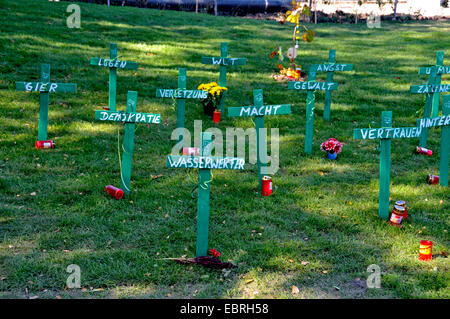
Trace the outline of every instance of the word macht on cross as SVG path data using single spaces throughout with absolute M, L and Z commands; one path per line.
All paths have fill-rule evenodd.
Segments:
M 439 113 L 439 109 L 440 93 L 445 92 L 449 92 L 449 85 L 441 85 L 442 74 L 450 74 L 450 67 L 443 67 L 444 59 L 444 51 L 438 51 L 436 55 L 436 66 L 420 67 L 418 74 L 421 75 L 430 75 L 427 84 L 419 85 L 414 85 L 410 87 L 410 93 L 426 94 L 425 104 L 423 117 L 426 118 L 437 117 Z M 419 147 L 426 147 L 428 136 L 428 128 L 425 128 L 419 141 Z
M 306 123 L 305 142 L 305 146 L 304 150 L 306 154 L 311 154 L 312 152 L 313 136 L 315 100 L 315 91 L 317 90 L 328 91 L 337 90 L 338 84 L 334 82 L 316 82 L 316 71 L 311 70 L 310 68 L 308 76 L 308 81 L 300 82 L 294 81 L 288 82 L 288 89 L 307 91 L 306 112 Z
M 178 75 L 178 89 L 156 89 L 156 97 L 163 98 L 169 98 L 177 100 L 177 117 L 176 128 L 185 128 L 185 117 L 186 99 L 203 99 L 207 98 L 208 91 L 198 90 L 190 90 L 186 89 L 187 83 L 187 73 L 185 68 L 180 68 Z M 180 135 L 179 142 L 184 138 Z
M 105 67 L 109 67 L 109 111 L 116 111 L 116 107 L 117 73 L 117 69 L 123 69 L 134 70 L 138 69 L 138 63 L 134 62 L 126 61 L 122 61 L 118 59 L 117 50 L 117 44 L 111 42 L 110 47 L 110 58 L 103 58 L 95 57 L 90 59 L 90 65 Z
M 121 164 L 121 177 L 120 188 L 127 194 L 129 194 L 131 190 L 131 177 L 135 130 L 135 124 L 161 124 L 161 114 L 145 113 L 140 113 L 136 112 L 138 92 L 134 91 L 128 91 L 126 111 L 96 110 L 95 113 L 95 120 L 119 122 L 125 123 L 125 129 L 122 147 L 123 152 Z M 120 162 L 120 156 L 119 158 L 119 164 Z
M 336 50 L 329 50 L 329 56 L 327 64 L 312 64 L 309 69 L 315 72 L 327 72 L 326 82 L 333 82 L 334 72 L 341 71 L 353 71 L 353 64 L 339 64 L 335 63 L 336 57 Z M 332 92 L 331 90 L 326 90 L 325 93 L 324 111 L 323 115 L 323 119 L 329 121 L 330 119 L 331 108 Z
M 374 128 L 354 129 L 353 139 L 381 139 L 380 167 L 379 198 L 379 217 L 385 219 L 389 218 L 390 171 L 391 169 L 391 139 L 402 138 L 419 138 L 421 134 L 421 127 L 410 127 L 392 128 L 392 111 L 382 111 L 381 122 L 382 128 Z
M 257 155 L 258 177 L 259 189 L 262 190 L 262 177 L 267 174 L 262 173 L 263 167 L 268 166 L 266 134 L 264 120 L 265 116 L 291 114 L 291 104 L 273 105 L 263 105 L 263 89 L 256 89 L 253 91 L 254 99 L 254 105 L 250 106 L 236 107 L 232 107 L 228 108 L 228 117 L 255 117 L 255 123 L 257 142 Z
M 433 118 L 423 118 L 417 120 L 417 126 L 423 129 L 427 128 L 436 127 L 442 127 L 441 131 L 440 146 L 440 154 L 439 177 L 439 184 L 442 186 L 448 186 L 449 170 L 450 137 L 450 95 L 444 95 L 443 98 L 442 116 Z
M 221 53 L 220 57 L 201 57 L 201 63 L 205 64 L 220 65 L 219 86 L 226 87 L 227 85 L 227 67 L 232 66 L 237 66 L 246 65 L 246 58 L 228 58 L 228 42 L 221 42 Z M 226 92 L 223 92 L 223 96 L 219 107 L 221 112 L 224 112 L 225 108 L 225 102 Z
M 167 155 L 167 167 L 172 168 L 199 168 L 197 211 L 197 230 L 196 257 L 206 256 L 208 248 L 208 234 L 210 207 L 210 195 L 211 169 L 219 169 L 244 170 L 245 161 L 243 158 L 225 157 L 215 157 L 211 156 L 212 142 L 212 134 L 208 132 L 203 132 L 201 138 L 201 156 L 189 156 Z
M 62 92 L 63 93 L 75 93 L 77 87 L 75 83 L 60 83 L 50 82 L 50 64 L 41 64 L 41 82 L 16 82 L 16 89 L 21 91 L 32 92 L 39 92 L 40 94 L 39 122 L 38 127 L 38 140 L 35 145 L 38 149 L 39 142 L 43 141 L 47 141 L 48 125 L 49 98 L 49 94 L 52 93 Z M 53 144 L 53 141 L 50 142 Z

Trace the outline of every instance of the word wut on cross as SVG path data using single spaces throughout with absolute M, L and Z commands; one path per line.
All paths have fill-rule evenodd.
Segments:
M 335 63 L 336 50 L 329 50 L 328 64 L 312 64 L 309 69 L 315 72 L 327 72 L 326 82 L 332 83 L 333 81 L 334 72 L 339 71 L 349 71 L 353 70 L 353 64 L 339 64 Z M 330 119 L 332 94 L 332 90 L 325 90 L 325 97 L 323 119 L 329 121 Z
M 444 55 L 444 51 L 438 51 L 436 55 L 436 66 L 420 67 L 418 74 L 421 75 L 430 75 L 427 84 L 419 85 L 413 85 L 409 88 L 411 93 L 426 94 L 425 104 L 423 118 L 437 117 L 439 112 L 439 107 L 440 93 L 446 92 L 450 92 L 450 85 L 441 85 L 442 74 L 450 74 L 450 67 L 443 67 Z M 426 147 L 428 136 L 428 128 L 424 128 L 419 141 L 419 146 Z
M 227 66 L 237 66 L 246 65 L 246 58 L 228 58 L 228 42 L 221 42 L 221 57 L 201 57 L 201 63 L 205 64 L 220 65 L 219 86 L 223 87 L 227 87 Z M 221 100 L 219 108 L 222 113 L 225 109 L 225 102 L 226 92 L 222 92 L 223 96 Z
M 131 177 L 133 153 L 134 146 L 135 126 L 136 123 L 155 124 L 161 124 L 161 114 L 143 113 L 136 113 L 138 92 L 134 91 L 128 91 L 126 111 L 111 111 L 99 110 L 95 111 L 95 119 L 101 121 L 109 121 L 125 123 L 125 129 L 122 147 L 123 152 L 121 164 L 121 177 L 120 188 L 127 194 L 129 194 L 131 190 Z
M 178 75 L 178 89 L 156 89 L 156 97 L 177 99 L 177 115 L 176 128 L 181 128 L 181 129 L 185 127 L 185 117 L 186 99 L 203 99 L 207 98 L 207 91 L 199 90 L 186 90 L 187 82 L 187 76 L 185 68 L 180 68 Z M 183 135 L 180 135 L 179 140 L 180 142 L 183 138 Z
M 443 116 L 432 118 L 425 118 L 417 120 L 417 126 L 423 129 L 428 128 L 434 127 L 438 127 L 442 126 L 441 132 L 440 145 L 440 152 L 439 181 L 440 186 L 448 186 L 449 170 L 450 137 L 450 95 L 444 95 L 443 98 L 443 104 L 442 108 Z
M 354 129 L 353 139 L 381 139 L 380 170 L 379 195 L 379 217 L 385 219 L 389 219 L 389 197 L 391 161 L 391 139 L 396 138 L 416 138 L 420 137 L 422 131 L 420 127 L 410 127 L 392 128 L 392 111 L 384 111 L 382 113 L 381 120 L 382 128 L 374 128 Z
M 326 91 L 337 90 L 338 84 L 334 82 L 316 82 L 316 71 L 310 68 L 308 76 L 308 81 L 304 82 L 298 82 L 292 81 L 288 83 L 288 89 L 301 90 L 307 90 L 306 113 L 306 121 L 305 144 L 305 153 L 310 154 L 312 153 L 313 136 L 315 100 L 315 90 L 321 90 Z
M 90 65 L 105 67 L 109 67 L 109 111 L 116 111 L 116 101 L 117 79 L 117 69 L 125 69 L 134 70 L 138 69 L 138 63 L 134 62 L 118 60 L 117 51 L 117 44 L 111 42 L 110 47 L 110 58 L 103 58 L 95 57 L 90 59 Z
M 16 89 L 21 91 L 32 92 L 39 92 L 40 94 L 39 122 L 38 127 L 38 141 L 47 141 L 48 123 L 49 99 L 49 93 L 56 93 L 60 92 L 65 93 L 72 93 L 76 92 L 76 83 L 58 83 L 50 82 L 50 64 L 41 64 L 41 82 L 16 82 Z M 36 143 L 36 147 L 39 145 Z
M 234 107 L 228 108 L 228 117 L 255 117 L 255 124 L 257 140 L 257 155 L 258 177 L 259 189 L 262 190 L 262 179 L 264 174 L 262 169 L 268 165 L 267 150 L 266 133 L 264 121 L 264 116 L 291 114 L 291 104 L 273 105 L 263 105 L 263 89 L 257 89 L 253 91 L 254 99 L 254 106 Z
M 211 157 L 212 141 L 212 133 L 204 132 L 201 136 L 201 156 L 189 156 L 167 155 L 167 167 L 172 168 L 199 168 L 197 208 L 197 232 L 196 255 L 198 257 L 206 256 L 208 248 L 208 234 L 210 207 L 210 195 L 211 169 L 221 169 L 244 170 L 245 160 L 241 158 L 227 157 Z

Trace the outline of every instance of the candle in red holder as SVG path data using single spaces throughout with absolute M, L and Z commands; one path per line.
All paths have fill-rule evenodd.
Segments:
M 394 208 L 392 211 L 389 222 L 392 225 L 399 227 L 403 219 L 404 212 L 404 208 L 400 206 L 394 206 Z
M 192 156 L 198 156 L 199 154 L 199 149 L 195 147 L 183 147 L 182 151 L 183 155 Z
M 433 153 L 432 150 L 427 149 L 422 147 L 416 146 L 416 153 L 421 154 L 426 154 L 424 155 L 432 156 Z
M 217 123 L 221 122 L 220 121 L 221 112 L 217 110 L 215 110 L 213 114 L 213 122 Z
M 395 202 L 395 206 L 399 206 L 404 208 L 404 215 L 402 215 L 403 219 L 407 219 L 408 217 L 406 202 L 403 200 L 399 200 Z
M 272 193 L 272 181 L 271 177 L 267 176 L 263 176 L 262 179 L 262 195 L 265 196 L 270 196 Z
M 111 196 L 118 200 L 122 198 L 124 196 L 124 192 L 122 190 L 111 185 L 107 185 L 104 189 L 104 191 L 108 193 Z
M 420 241 L 419 254 L 419 259 L 424 261 L 428 261 L 432 259 L 432 248 L 433 242 L 428 240 L 422 240 Z
M 431 175 L 428 175 L 427 179 L 427 183 L 432 184 L 438 184 L 439 182 L 439 176 L 430 174 Z
M 35 147 L 38 149 L 43 149 L 54 148 L 55 146 L 55 144 L 53 140 L 48 140 L 44 141 L 36 141 L 35 143 Z

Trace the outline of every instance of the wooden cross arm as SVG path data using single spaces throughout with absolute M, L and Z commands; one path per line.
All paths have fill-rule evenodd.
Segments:
M 165 98 L 170 98 L 191 99 L 203 99 L 207 98 L 208 93 L 207 91 L 199 90 L 176 89 L 162 89 L 158 88 L 157 90 L 156 88 L 156 97 Z
M 450 66 L 435 66 L 436 68 L 436 74 L 450 74 Z M 430 75 L 432 70 L 432 66 L 428 66 L 430 67 L 420 67 L 418 73 L 418 74 L 423 75 Z
M 299 81 L 292 81 L 288 83 L 288 89 L 301 90 L 308 90 L 312 91 L 319 90 L 327 91 L 336 90 L 338 89 L 338 83 L 332 82 L 325 82 L 307 81 L 303 82 Z
M 246 65 L 246 58 L 233 58 L 213 57 L 202 57 L 201 59 L 201 63 L 204 64 L 209 64 L 227 66 L 233 66 Z
M 450 92 L 450 84 L 433 85 L 429 84 L 423 84 L 421 85 L 411 85 L 410 88 L 410 93 L 416 93 L 421 94 L 430 93 L 434 93 L 438 92 L 441 93 L 446 92 Z
M 313 72 L 321 71 L 322 72 L 328 72 L 345 71 L 349 71 L 353 70 L 353 64 L 345 64 L 331 63 L 328 63 L 324 64 L 311 64 L 309 70 Z
M 416 123 L 418 127 L 423 128 L 446 126 L 450 125 L 450 115 L 443 115 L 443 116 L 432 118 L 426 118 L 418 119 Z
M 167 158 L 167 167 L 172 168 L 188 168 L 211 169 L 222 169 L 239 170 L 243 170 L 245 163 L 245 159 L 241 158 L 229 157 L 222 157 L 200 156 L 190 156 L 168 155 Z
M 77 85 L 74 83 L 57 83 L 45 82 L 47 83 L 41 82 L 16 82 L 16 89 L 20 91 L 35 92 L 42 92 L 55 93 L 57 92 L 72 93 L 76 92 Z
M 228 117 L 240 117 L 259 116 L 276 115 L 291 114 L 291 104 L 283 104 L 281 105 L 272 105 L 254 106 L 232 107 L 228 108 Z
M 117 59 L 103 58 L 95 57 L 90 59 L 90 65 L 102 66 L 105 67 L 123 69 L 127 69 L 134 70 L 138 69 L 138 63 L 129 61 L 122 61 Z
M 373 128 L 353 129 L 353 139 L 387 139 L 408 138 L 418 138 L 421 134 L 422 128 L 418 127 L 408 127 L 392 128 Z
M 161 115 L 159 114 L 148 113 L 130 112 L 114 111 L 110 111 L 96 110 L 95 115 L 95 119 L 101 121 L 125 122 L 126 123 L 136 123 L 157 124 L 161 124 Z

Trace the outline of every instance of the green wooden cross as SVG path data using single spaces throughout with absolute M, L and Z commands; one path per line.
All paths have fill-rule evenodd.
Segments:
M 432 118 L 425 118 L 417 120 L 417 126 L 422 129 L 442 126 L 441 135 L 440 145 L 440 149 L 439 184 L 442 186 L 448 186 L 448 178 L 449 174 L 448 170 L 449 164 L 450 140 L 450 95 L 443 95 L 443 116 Z
M 178 76 L 178 89 L 156 89 L 156 97 L 177 99 L 177 119 L 176 128 L 185 128 L 185 111 L 186 99 L 205 99 L 207 96 L 207 91 L 199 90 L 186 90 L 187 82 L 187 76 L 185 68 L 180 68 Z M 183 136 L 180 136 L 179 141 L 183 140 Z
M 316 72 L 311 69 L 310 68 L 307 82 L 300 82 L 292 81 L 288 83 L 288 89 L 301 90 L 307 90 L 306 113 L 306 122 L 305 145 L 305 153 L 310 154 L 312 153 L 313 136 L 314 116 L 315 90 L 321 90 L 326 91 L 337 90 L 338 84 L 334 82 L 316 82 Z
M 210 193 L 211 169 L 223 169 L 244 170 L 245 160 L 241 158 L 227 157 L 211 157 L 212 139 L 212 134 L 208 132 L 204 132 L 201 137 L 202 141 L 201 156 L 189 156 L 167 155 L 167 167 L 172 168 L 199 168 L 197 211 L 197 232 L 196 257 L 206 256 L 208 247 L 208 233 L 210 206 Z
M 381 120 L 382 128 L 374 128 L 354 129 L 353 139 L 381 139 L 380 170 L 379 197 L 379 217 L 385 219 L 389 219 L 389 196 L 390 178 L 391 156 L 391 139 L 396 138 L 418 138 L 421 134 L 421 127 L 410 127 L 392 128 L 392 111 L 384 111 L 382 113 Z
M 327 77 L 326 82 L 333 82 L 334 72 L 339 71 L 349 71 L 353 70 L 353 64 L 339 64 L 335 63 L 336 50 L 329 50 L 328 64 L 312 64 L 309 69 L 315 72 L 322 72 L 327 72 Z M 328 89 L 325 93 L 325 98 L 323 118 L 328 121 L 330 120 L 331 105 L 332 95 L 332 91 Z
M 413 93 L 426 94 L 426 98 L 423 118 L 437 117 L 439 112 L 440 87 L 441 83 L 442 74 L 450 74 L 450 67 L 447 66 L 443 67 L 444 55 L 444 51 L 438 51 L 436 55 L 436 65 L 427 67 L 420 67 L 418 74 L 423 75 L 429 75 L 429 78 L 427 84 L 421 85 L 415 85 L 410 87 L 410 92 Z M 428 128 L 425 128 L 422 132 L 419 142 L 419 146 L 426 147 L 428 136 Z
M 228 58 L 228 42 L 221 42 L 221 57 L 201 57 L 201 63 L 208 64 L 219 65 L 220 67 L 219 85 L 223 87 L 227 87 L 226 73 L 227 75 L 227 66 L 237 66 L 246 64 L 246 58 Z M 223 96 L 221 100 L 220 107 L 221 112 L 224 112 L 225 108 L 225 102 L 226 92 L 223 92 Z
M 39 126 L 38 124 L 38 141 L 42 141 L 47 140 L 48 124 L 49 96 L 49 93 L 63 92 L 64 93 L 72 93 L 76 92 L 76 83 L 58 83 L 50 82 L 50 64 L 41 64 L 41 82 L 16 82 L 16 89 L 21 91 L 32 92 L 40 92 Z
M 258 175 L 259 189 L 262 190 L 262 178 L 264 174 L 262 172 L 263 167 L 267 166 L 268 162 L 267 157 L 267 148 L 266 135 L 263 131 L 264 127 L 264 116 L 271 115 L 291 114 L 291 104 L 275 105 L 264 105 L 263 100 L 263 89 L 256 89 L 253 91 L 254 99 L 254 106 L 234 107 L 228 108 L 228 117 L 255 117 L 255 124 L 257 140 L 257 155 Z
M 95 119 L 101 121 L 106 121 L 121 122 L 125 123 L 125 127 L 124 138 L 122 148 L 123 152 L 121 166 L 121 177 L 120 188 L 127 194 L 129 194 L 131 190 L 131 179 L 132 163 L 134 143 L 135 127 L 135 123 L 156 124 L 161 124 L 161 114 L 145 113 L 140 113 L 136 112 L 137 101 L 138 93 L 135 91 L 128 91 L 127 98 L 127 104 L 126 111 L 111 111 L 99 110 L 95 111 Z
M 116 99 L 117 77 L 117 69 L 123 69 L 136 70 L 138 67 L 138 63 L 134 62 L 118 60 L 117 51 L 117 44 L 111 42 L 110 47 L 110 58 L 103 58 L 95 57 L 90 59 L 90 65 L 100 66 L 105 67 L 109 67 L 109 111 L 116 111 Z

